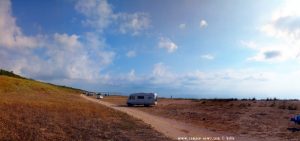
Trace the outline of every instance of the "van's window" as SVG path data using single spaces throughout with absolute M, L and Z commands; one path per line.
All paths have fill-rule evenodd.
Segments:
M 134 100 L 135 98 L 135 96 L 130 96 L 130 99 Z
M 139 96 L 136 98 L 140 99 L 144 99 L 144 96 Z
M 152 97 L 148 97 L 148 99 L 152 99 Z

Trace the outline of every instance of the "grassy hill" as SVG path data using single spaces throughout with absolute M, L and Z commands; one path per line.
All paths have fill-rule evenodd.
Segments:
M 1 70 L 0 81 L 0 140 L 36 140 L 40 141 L 47 140 L 146 140 L 168 140 L 167 138 L 152 129 L 151 127 L 124 114 L 91 102 L 85 100 L 80 97 L 80 91 L 75 89 L 71 89 L 67 87 L 61 87 L 23 78 L 23 77 Z

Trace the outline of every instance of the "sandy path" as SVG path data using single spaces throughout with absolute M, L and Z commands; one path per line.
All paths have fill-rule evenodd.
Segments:
M 213 140 L 213 138 L 216 140 L 224 140 L 247 141 L 258 140 L 256 139 L 251 139 L 243 137 L 238 137 L 231 134 L 213 132 L 206 129 L 197 127 L 193 125 L 178 121 L 162 117 L 152 115 L 136 109 L 135 108 L 125 107 L 118 106 L 114 104 L 98 100 L 92 97 L 88 97 L 83 95 L 80 95 L 84 98 L 90 101 L 96 102 L 98 103 L 114 109 L 125 113 L 143 121 L 148 124 L 149 124 L 156 130 L 171 138 L 177 140 L 179 136 L 180 137 L 196 137 L 199 141 L 206 140 Z

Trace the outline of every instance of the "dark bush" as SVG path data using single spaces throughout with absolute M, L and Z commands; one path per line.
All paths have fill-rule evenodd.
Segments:
M 287 109 L 290 110 L 297 110 L 298 108 L 296 105 L 292 104 L 291 104 L 287 106 Z

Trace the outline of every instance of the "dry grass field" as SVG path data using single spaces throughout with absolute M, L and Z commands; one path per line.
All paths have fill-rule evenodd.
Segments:
M 245 101 L 237 100 L 195 100 L 173 99 L 159 99 L 157 106 L 151 107 L 135 107 L 135 108 L 152 114 L 193 124 L 199 127 L 208 129 L 212 131 L 221 132 L 228 132 L 247 137 L 257 137 L 264 140 L 300 140 L 300 131 L 293 132 L 288 129 L 300 128 L 300 126 L 289 121 L 291 116 L 296 114 L 300 114 L 300 101 L 295 101 L 271 100 L 267 101 L 257 100 L 249 100 Z M 121 96 L 110 96 L 103 99 L 105 101 L 125 106 L 127 97 Z
M 88 101 L 80 97 L 80 91 L 47 84 L 31 80 L 16 78 L 0 75 L 0 140 L 18 140 L 22 141 L 27 140 L 34 140 L 38 141 L 49 140 L 83 140 L 87 141 L 100 140 L 152 140 L 170 140 L 154 130 L 148 125 L 125 114 Z

